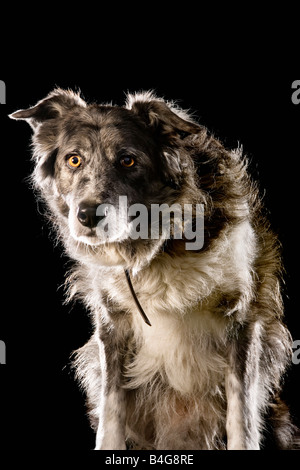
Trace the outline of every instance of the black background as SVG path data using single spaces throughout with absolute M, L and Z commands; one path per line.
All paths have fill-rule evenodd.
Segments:
M 159 56 L 154 46 L 142 54 L 139 48 L 139 41 L 120 51 L 119 46 L 112 46 L 104 61 L 102 50 L 92 61 L 81 48 L 71 61 L 66 50 L 64 62 L 55 61 L 55 50 L 50 60 L 36 61 L 29 52 L 25 57 L 12 55 L 11 63 L 0 70 L 0 79 L 6 82 L 7 104 L 0 105 L 1 155 L 1 284 L 0 339 L 6 342 L 8 364 L 0 366 L 0 415 L 1 431 L 0 448 L 5 449 L 21 449 L 51 449 L 82 450 L 94 448 L 94 438 L 85 415 L 84 399 L 75 381 L 70 365 L 70 354 L 87 340 L 91 333 L 91 326 L 86 313 L 80 305 L 63 305 L 64 295 L 63 288 L 64 274 L 69 265 L 59 245 L 55 246 L 51 232 L 40 212 L 41 208 L 35 199 L 26 179 L 32 170 L 30 146 L 31 128 L 24 122 L 11 121 L 7 116 L 11 112 L 34 104 L 56 86 L 81 90 L 84 97 L 89 101 L 124 103 L 126 91 L 154 89 L 158 95 L 170 100 L 177 100 L 179 105 L 194 112 L 199 121 L 206 126 L 231 149 L 241 144 L 251 161 L 251 170 L 260 183 L 273 228 L 282 242 L 285 273 L 284 299 L 286 310 L 285 320 L 295 340 L 300 338 L 299 306 L 297 301 L 299 278 L 298 174 L 300 106 L 293 105 L 291 83 L 299 77 L 299 71 L 282 59 L 261 53 L 259 61 L 251 49 L 233 58 L 231 50 L 210 52 L 211 45 L 207 42 L 206 50 L 215 60 L 208 64 L 197 46 L 187 61 L 187 48 L 177 49 L 170 55 L 169 39 L 167 37 Z M 284 396 L 299 424 L 300 408 L 298 401 L 300 382 L 300 365 L 293 365 L 286 378 Z

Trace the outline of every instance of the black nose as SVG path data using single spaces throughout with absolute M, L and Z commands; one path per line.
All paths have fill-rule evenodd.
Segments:
M 86 226 L 92 228 L 96 227 L 100 220 L 102 220 L 103 216 L 97 216 L 96 213 L 98 205 L 90 203 L 91 202 L 83 202 L 79 204 L 77 213 L 77 217 L 80 223 L 84 226 Z

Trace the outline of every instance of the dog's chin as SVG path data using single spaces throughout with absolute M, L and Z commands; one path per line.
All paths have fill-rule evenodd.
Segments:
M 104 241 L 95 236 L 84 236 L 83 235 L 76 237 L 72 236 L 69 238 L 68 251 L 72 258 L 76 259 L 84 264 L 106 267 L 124 267 L 126 263 L 118 248 L 118 244 L 114 242 Z
M 96 247 L 97 246 L 106 244 L 109 242 L 100 239 L 95 235 L 80 235 L 82 236 L 74 237 L 73 237 L 76 242 L 79 242 L 83 244 Z
M 99 237 L 93 233 L 87 235 L 79 234 L 78 235 L 71 232 L 68 241 L 68 251 L 71 256 L 84 264 L 107 267 L 124 267 L 127 265 L 126 254 L 124 258 L 124 246 L 121 251 L 119 240 L 111 240 L 107 238 L 105 239 Z
M 129 237 L 125 234 L 122 235 L 124 236 L 107 237 L 103 238 L 98 236 L 96 232 L 92 232 L 88 234 L 75 235 L 74 233 L 70 233 L 75 242 L 93 247 L 101 246 L 102 245 L 106 247 L 112 245 L 126 242 L 131 237 Z
M 163 243 L 161 240 L 156 240 L 149 244 L 149 241 L 141 240 L 132 241 L 129 237 L 125 237 L 120 240 L 112 240 L 108 239 L 104 240 L 95 236 L 81 235 L 77 237 L 72 236 L 69 238 L 68 251 L 71 256 L 84 264 L 93 265 L 99 268 L 100 266 L 110 268 L 129 268 L 137 272 L 145 266 L 148 265 L 158 252 Z M 140 256 L 136 256 L 138 252 Z

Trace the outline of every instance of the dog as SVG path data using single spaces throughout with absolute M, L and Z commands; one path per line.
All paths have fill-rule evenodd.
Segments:
M 280 398 L 283 377 L 292 357 L 292 342 L 290 334 L 283 322 L 283 304 L 281 294 L 282 267 L 279 244 L 268 223 L 257 185 L 250 176 L 247 159 L 240 149 L 228 150 L 187 112 L 149 91 L 128 95 L 125 105 L 87 103 L 78 93 L 57 88 L 33 107 L 13 113 L 10 118 L 27 121 L 33 129 L 33 159 L 35 163 L 32 180 L 38 195 L 45 203 L 46 212 L 53 224 L 68 256 L 75 262 L 67 278 L 67 299 L 81 299 L 92 316 L 93 334 L 87 344 L 75 352 L 74 365 L 77 377 L 86 393 L 89 418 L 96 435 L 96 449 L 241 450 L 264 448 L 267 434 L 276 448 L 291 449 L 299 445 L 299 435 L 286 406 Z M 189 208 L 190 237 L 182 216 L 176 218 L 170 209 L 169 232 L 163 225 L 161 212 L 155 237 L 151 237 L 150 211 L 162 205 Z M 194 246 L 197 220 L 196 207 L 203 209 L 203 240 Z M 145 209 L 149 217 L 138 218 L 136 207 Z M 175 236 L 181 224 L 181 236 Z

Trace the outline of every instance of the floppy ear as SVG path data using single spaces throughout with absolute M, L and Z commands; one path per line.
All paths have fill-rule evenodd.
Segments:
M 135 96 L 129 95 L 127 103 L 127 107 L 140 117 L 146 126 L 154 130 L 164 138 L 171 141 L 175 138 L 183 139 L 189 135 L 198 133 L 201 130 L 199 125 L 191 121 L 189 117 L 182 110 L 174 110 L 166 104 L 167 103 L 154 97 L 151 93 L 136 94 Z
M 60 117 L 67 111 L 77 106 L 86 107 L 86 104 L 78 95 L 71 91 L 58 88 L 51 92 L 47 97 L 40 101 L 33 107 L 26 109 L 17 111 L 9 115 L 10 118 L 18 120 L 18 119 L 25 120 L 30 124 L 33 129 L 36 129 L 38 125 L 50 119 L 54 119 Z

